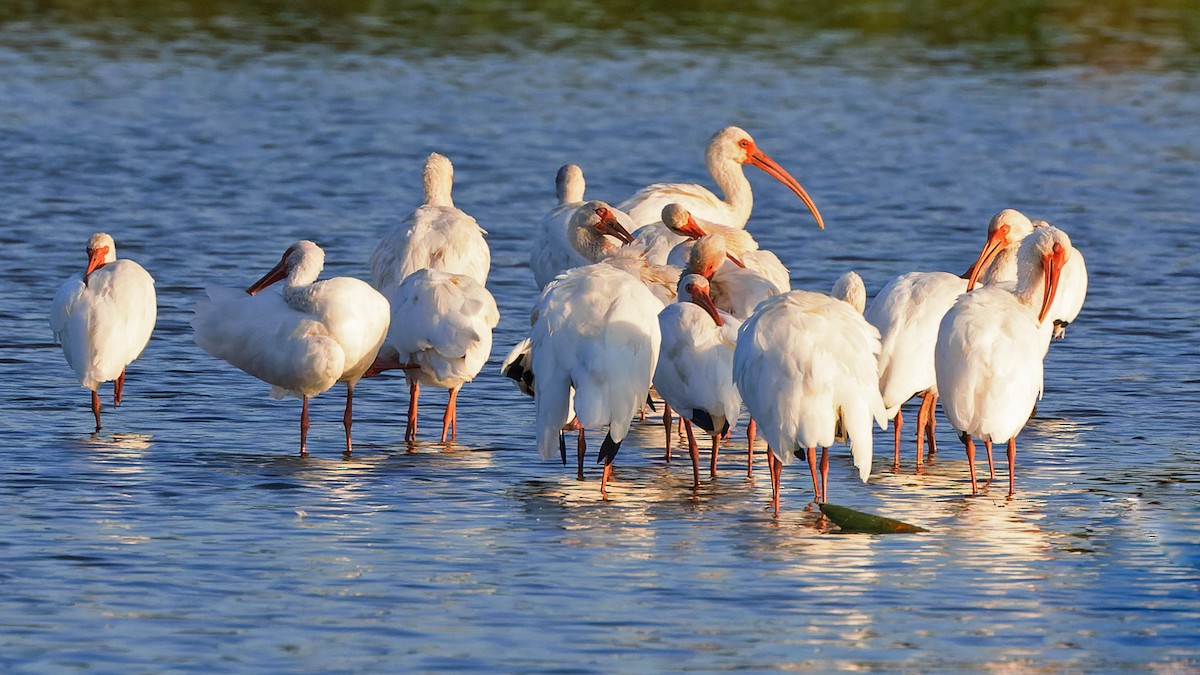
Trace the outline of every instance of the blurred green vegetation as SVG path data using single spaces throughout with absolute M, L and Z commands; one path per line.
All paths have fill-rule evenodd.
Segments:
M 990 59 L 1035 66 L 1079 63 L 1163 66 L 1195 62 L 1200 54 L 1200 0 L 877 0 L 862 2 L 835 0 L 531 0 L 153 0 L 0 0 L 0 29 L 17 25 L 61 24 L 94 39 L 131 33 L 170 40 L 202 32 L 221 39 L 293 43 L 323 43 L 346 49 L 400 48 L 436 52 L 502 51 L 528 49 L 547 51 L 611 48 L 629 45 L 674 48 L 777 50 L 817 35 L 841 35 L 845 40 L 885 43 L 892 38 L 912 40 L 933 50 L 961 50 L 984 62 Z

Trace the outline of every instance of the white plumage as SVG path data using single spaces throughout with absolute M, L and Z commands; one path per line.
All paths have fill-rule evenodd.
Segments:
M 406 431 L 406 440 L 415 440 L 418 385 L 424 384 L 449 389 L 449 397 L 443 422 L 442 441 L 456 439 L 456 401 L 458 390 L 480 372 L 491 352 L 493 330 L 499 322 L 500 315 L 494 299 L 484 286 L 468 276 L 451 274 L 424 268 L 409 275 L 390 296 L 392 321 L 386 342 L 397 351 L 399 362 L 417 366 L 404 370 L 411 386 L 410 419 L 413 423 Z
M 697 450 L 691 426 L 694 422 L 710 433 L 714 447 L 709 472 L 716 474 L 716 457 L 721 437 L 736 423 L 740 410 L 741 398 L 732 380 L 733 353 L 741 321 L 726 313 L 720 313 L 709 296 L 707 279 L 698 275 L 687 275 L 679 281 L 680 302 L 667 305 L 660 313 L 658 319 L 661 332 L 661 345 L 653 380 L 655 388 L 669 406 L 683 417 L 687 426 L 695 485 L 699 480 Z
M 433 152 L 427 159 L 423 175 L 424 203 L 379 242 L 370 259 L 373 286 L 386 296 L 410 274 L 421 269 L 431 269 L 468 276 L 485 285 L 490 268 L 490 251 L 484 237 L 486 231 L 469 215 L 454 206 L 451 194 L 453 183 L 453 167 L 448 158 Z
M 554 456 L 563 426 L 569 422 L 570 391 L 575 391 L 574 406 L 578 424 L 583 428 L 609 427 L 599 455 L 605 466 L 600 489 L 605 494 L 612 461 L 650 387 L 660 344 L 660 333 L 657 316 L 664 306 L 636 276 L 603 262 L 569 270 L 547 286 L 534 309 L 531 335 L 538 451 L 545 460 Z
M 681 268 L 685 267 L 697 239 L 711 234 L 723 240 L 727 254 L 736 265 L 756 272 L 773 283 L 780 293 L 791 290 L 790 273 L 774 253 L 759 248 L 758 244 L 747 230 L 719 225 L 698 223 L 685 209 L 676 204 L 671 204 L 664 208 L 662 215 L 664 226 L 672 232 L 687 238 L 673 247 L 667 257 L 666 264 Z
M 1063 339 L 1067 327 L 1080 313 L 1086 297 L 1088 282 L 1087 268 L 1083 254 L 1073 244 L 1073 252 L 1063 268 L 1060 278 L 1060 285 L 1047 318 L 1054 322 L 1053 339 Z M 1049 223 L 1043 220 L 1037 220 L 1033 222 L 1034 227 L 1049 227 Z
M 936 345 L 936 379 L 947 420 L 965 437 L 973 494 L 976 490 L 973 438 L 982 438 L 987 446 L 990 465 L 992 442 L 1008 442 L 1010 497 L 1014 491 L 1015 437 L 1027 421 L 1042 391 L 1043 360 L 1053 327 L 1046 317 L 1056 292 L 1063 267 L 1073 253 L 1069 238 L 1060 230 L 1044 226 L 1026 237 L 1020 248 L 1017 285 L 1015 293 L 998 286 L 986 287 L 961 297 L 942 320 Z
M 156 297 L 153 278 L 135 261 L 116 258 L 115 242 L 107 233 L 95 233 L 87 243 L 88 264 L 84 273 L 67 279 L 59 288 L 51 305 L 49 321 L 56 340 L 61 344 L 65 358 L 83 387 L 92 391 L 92 405 L 97 431 L 101 429 L 100 408 L 97 390 L 102 382 L 115 381 L 114 405 L 121 403 L 126 367 L 140 356 L 148 343 L 156 322 Z
M 848 271 L 835 280 L 830 293 L 831 297 L 844 301 L 861 314 L 865 312 L 866 298 L 866 291 L 865 284 L 860 275 L 853 271 Z
M 684 274 L 698 274 L 709 280 L 712 298 L 718 308 L 742 320 L 748 318 L 762 301 L 781 292 L 780 288 L 759 272 L 739 266 L 730 261 L 722 237 L 715 235 L 709 235 L 697 239 L 689 253 L 689 257 L 684 269 Z
M 577 165 L 567 164 L 559 169 L 556 180 L 558 203 L 542 220 L 535 232 L 534 244 L 530 254 L 530 264 L 539 290 L 543 288 L 559 274 L 569 269 L 597 262 L 632 237 L 627 230 L 634 228 L 629 216 L 600 201 L 584 201 L 585 184 L 582 171 Z M 594 215 L 596 208 L 608 208 L 622 228 L 620 233 L 601 230 L 594 234 L 580 229 L 580 225 L 589 220 L 593 227 L 604 227 Z
M 934 412 L 938 395 L 934 365 L 934 349 L 941 320 L 960 295 L 969 289 L 969 280 L 947 272 L 911 272 L 893 279 L 881 289 L 865 312 L 866 320 L 880 330 L 879 386 L 888 417 L 894 421 L 894 469 L 898 470 L 900 462 L 900 433 L 904 422 L 900 406 L 917 394 L 923 397 L 917 424 L 917 466 L 922 464 L 925 438 L 929 440 L 931 453 L 936 451 Z M 989 223 L 989 237 L 972 269 L 971 279 L 982 277 L 990 284 L 1016 278 L 1015 256 L 1020 242 L 1033 228 L 1032 222 L 1018 211 L 1007 209 L 996 214 Z
M 724 199 L 704 187 L 692 184 L 658 183 L 643 188 L 630 198 L 618 205 L 619 209 L 629 214 L 637 226 L 658 222 L 664 206 L 677 202 L 700 220 L 744 229 L 753 207 L 753 198 L 750 184 L 744 174 L 742 166 L 747 163 L 757 166 L 785 184 L 803 200 L 816 219 L 819 226 L 823 228 L 823 221 L 814 203 L 797 181 L 784 169 L 759 149 L 748 133 L 734 125 L 721 129 L 709 139 L 706 152 L 706 165 Z
M 860 478 L 865 481 L 871 472 L 872 444 L 872 423 L 887 424 L 877 384 L 876 357 L 879 351 L 878 331 L 847 303 L 822 294 L 794 290 L 765 300 L 741 328 L 734 356 L 734 379 L 746 406 L 779 463 L 772 463 L 773 506 L 778 514 L 779 471 L 798 451 L 807 450 L 817 502 L 826 500 L 827 456 L 823 452 L 820 482 L 815 465 L 815 447 L 828 448 L 838 438 L 848 438 Z
M 390 314 L 387 300 L 363 281 L 343 276 L 317 281 L 324 264 L 324 252 L 311 241 L 299 241 L 288 248 L 277 265 L 244 293 L 232 289 L 208 288 L 209 299 L 198 302 L 192 322 L 195 342 L 206 352 L 272 385 L 271 395 L 277 399 L 290 394 L 303 400 L 300 453 L 305 454 L 308 397 L 322 393 L 340 381 L 348 385 L 345 414 L 346 452 L 350 452 L 353 387 L 372 363 L 387 333 Z M 281 292 L 258 293 L 263 288 L 286 277 L 287 281 Z

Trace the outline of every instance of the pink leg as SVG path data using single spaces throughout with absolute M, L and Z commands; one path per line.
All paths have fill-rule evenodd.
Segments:
M 931 413 L 931 408 L 930 404 L 933 399 L 930 393 L 927 391 L 922 394 L 922 401 L 918 412 L 918 416 L 916 434 L 916 464 L 919 468 L 923 463 L 925 435 L 927 430 L 928 417 Z
M 577 481 L 584 481 L 583 467 L 586 450 L 586 441 L 584 428 L 580 425 L 578 426 L 577 449 Z
M 897 473 L 900 469 L 900 453 L 901 431 L 903 424 L 903 417 L 902 412 L 898 408 L 897 413 L 893 419 L 894 431 L 894 458 L 893 471 Z
M 606 488 L 607 484 L 611 479 L 612 469 L 612 460 L 610 459 L 605 462 L 602 474 L 601 485 L 601 492 L 602 498 L 607 499 L 608 497 Z
M 995 478 L 994 471 L 994 467 L 992 447 L 992 442 L 989 437 L 984 439 L 986 453 L 989 471 L 989 482 L 993 482 Z
M 410 382 L 410 401 L 407 420 L 405 438 L 405 442 L 415 442 L 417 430 L 417 419 L 419 391 L 420 389 L 419 384 L 414 377 Z
M 807 449 L 807 459 L 809 466 L 814 489 L 815 497 L 814 501 L 819 503 L 821 500 L 821 492 L 817 464 L 815 447 L 811 447 Z
M 753 471 L 754 444 L 756 432 L 756 423 L 752 417 L 748 422 L 747 431 L 748 448 L 747 455 L 747 477 L 752 477 Z
M 973 439 L 967 435 L 965 442 L 966 453 L 971 481 L 972 491 L 973 495 L 978 493 L 975 468 L 975 447 Z
M 937 453 L 936 428 L 936 408 L 939 395 L 932 393 L 926 394 L 930 400 L 927 418 L 927 432 L 928 454 L 931 456 Z
M 820 461 L 821 485 L 821 492 L 818 500 L 822 503 L 827 502 L 827 485 L 829 462 L 828 448 L 823 446 Z
M 310 424 L 308 414 L 308 395 L 302 396 L 302 413 L 300 423 L 300 456 L 307 456 L 306 445 L 306 437 Z
M 689 454 L 692 462 L 693 474 L 693 491 L 698 490 L 699 486 L 699 464 L 698 449 L 691 422 L 685 419 L 684 424 L 689 447 Z
M 774 516 L 777 518 L 779 514 L 780 496 L 780 485 L 782 462 L 774 458 L 769 445 L 767 450 L 769 469 L 771 475 L 772 491 L 772 504 Z
M 126 375 L 126 371 L 124 368 L 121 373 L 115 381 L 114 384 L 114 405 L 118 406 L 122 403 L 123 387 Z
M 100 399 L 97 391 L 93 389 L 91 394 L 92 404 L 92 409 L 95 419 L 95 431 L 97 432 L 101 430 Z
M 456 400 L 458 392 L 458 388 L 453 388 L 449 390 L 449 397 L 446 406 L 443 418 L 443 426 L 441 438 L 441 442 L 446 442 L 449 429 L 449 440 L 452 441 L 456 439 Z
M 665 434 L 665 462 L 671 463 L 673 442 L 672 431 L 672 410 L 669 404 L 664 402 L 663 422 Z
M 352 423 L 352 405 L 354 386 L 352 382 L 347 382 L 346 404 L 343 417 L 343 421 L 345 432 L 345 441 L 346 443 L 345 454 L 350 455 L 352 451 L 351 431 Z
M 712 475 L 714 478 L 716 474 L 715 469 L 716 458 L 718 454 L 721 441 L 721 435 L 712 435 L 712 456 L 713 468 Z
M 1008 497 L 1013 497 L 1015 493 L 1015 458 L 1016 454 L 1015 437 L 1009 439 L 1007 447 L 1007 453 L 1009 477 L 1009 488 Z

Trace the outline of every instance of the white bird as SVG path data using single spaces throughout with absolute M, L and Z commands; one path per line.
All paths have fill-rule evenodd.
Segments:
M 1000 286 L 985 287 L 961 296 L 941 321 L 936 347 L 936 377 L 943 408 L 950 423 L 959 431 L 966 447 L 973 494 L 977 492 L 974 464 L 974 437 L 985 441 L 990 467 L 992 442 L 1008 442 L 1009 497 L 1015 492 L 1015 438 L 1028 419 L 1043 389 L 1043 360 L 1054 326 L 1047 319 L 1064 267 L 1074 253 L 1067 234 L 1053 227 L 1042 227 L 1027 236 L 1020 247 L 1017 285 L 1014 293 Z
M 569 269 L 597 262 L 621 244 L 633 240 L 628 230 L 633 228 L 632 220 L 627 215 L 600 201 L 584 201 L 585 184 L 582 171 L 577 165 L 567 164 L 559 169 L 556 180 L 559 203 L 544 217 L 535 233 L 534 245 L 530 254 L 530 263 L 539 291 L 559 274 Z M 581 218 L 596 223 L 590 212 L 602 207 L 609 209 L 621 226 L 619 233 L 601 230 L 601 236 L 597 238 L 589 232 L 580 232 L 577 226 Z M 604 234 L 614 237 L 616 241 L 606 238 Z
M 156 298 L 153 278 L 136 262 L 127 259 L 117 260 L 114 240 L 107 233 L 96 233 L 90 237 L 86 248 L 88 263 L 83 275 L 73 275 L 60 286 L 52 303 L 49 320 L 56 340 L 61 344 L 65 358 L 84 388 L 90 389 L 97 432 L 101 429 L 100 402 L 97 388 L 104 382 L 114 381 L 114 406 L 121 403 L 127 366 L 141 356 L 156 324 Z
M 672 232 L 686 238 L 672 248 L 667 257 L 666 264 L 681 268 L 685 267 L 696 239 L 710 234 L 721 238 L 724 242 L 728 256 L 737 265 L 757 272 L 772 282 L 782 293 L 791 290 L 790 273 L 774 253 L 761 249 L 749 232 L 743 229 L 711 224 L 700 224 L 682 207 L 677 204 L 671 204 L 663 208 L 662 218 L 664 226 Z
M 300 454 L 305 456 L 309 399 L 344 381 L 348 394 L 343 418 L 347 453 L 351 452 L 352 403 L 354 386 L 372 364 L 387 334 L 390 316 L 387 299 L 363 281 L 346 276 L 317 281 L 324 264 L 324 251 L 311 241 L 297 241 L 286 250 L 278 264 L 244 292 L 216 287 L 207 289 L 209 299 L 198 302 L 192 322 L 195 342 L 206 352 L 272 385 L 271 396 L 278 399 L 290 394 L 303 400 L 300 428 Z M 260 293 L 264 288 L 287 278 L 281 293 Z
M 429 269 L 453 275 L 464 275 L 484 287 L 490 270 L 490 250 L 484 236 L 486 232 L 473 217 L 454 206 L 451 194 L 453 185 L 453 167 L 449 159 L 437 153 L 431 153 L 427 159 L 423 173 L 424 202 L 379 242 L 370 259 L 372 284 L 394 306 L 400 302 L 399 288 L 408 276 L 420 270 Z M 419 395 L 420 382 L 429 379 L 428 373 L 420 374 L 416 364 L 404 360 L 389 340 L 366 375 L 371 377 L 389 369 L 403 369 L 410 388 L 410 410 L 405 440 L 413 440 L 416 432 L 415 402 Z M 457 387 L 449 387 L 451 391 L 444 418 L 454 422 L 454 398 L 457 394 Z M 410 290 L 406 293 L 408 302 L 414 302 Z M 431 329 L 433 323 L 431 319 L 422 328 Z M 430 292 L 430 284 L 418 287 Z
M 709 281 L 700 275 L 687 275 L 679 281 L 679 302 L 667 305 L 657 316 L 661 332 L 661 346 L 653 379 L 655 388 L 668 406 L 679 413 L 685 424 L 693 467 L 694 489 L 699 485 L 698 451 L 692 428 L 693 423 L 707 431 L 712 439 L 710 474 L 715 476 L 720 440 L 736 422 L 740 410 L 741 398 L 732 380 L 733 353 L 741 321 L 717 309 L 709 294 Z
M 710 138 L 706 152 L 706 164 L 718 188 L 725 196 L 721 198 L 702 186 L 691 184 L 657 183 L 643 188 L 630 198 L 617 206 L 628 214 L 639 227 L 659 220 L 663 207 L 671 203 L 678 203 L 700 220 L 732 227 L 744 228 L 752 210 L 753 198 L 750 184 L 744 174 L 743 165 L 749 163 L 759 167 L 787 186 L 802 199 L 816 219 L 818 225 L 823 229 L 823 220 L 812 200 L 798 182 L 783 168 L 758 148 L 754 139 L 745 131 L 733 125 L 720 130 Z
M 559 275 L 567 270 L 613 258 L 620 251 L 623 244 L 632 241 L 631 235 L 621 222 L 622 218 L 606 202 L 594 200 L 580 203 L 570 209 L 563 239 L 571 253 L 546 266 L 545 270 L 555 269 L 554 274 Z M 533 397 L 532 340 L 526 337 L 512 348 L 501 364 L 500 373 L 513 380 L 522 392 Z M 564 171 L 560 170 L 560 193 Z M 539 281 L 539 286 L 544 289 L 545 284 Z M 539 273 L 534 263 L 535 275 Z
M 474 218 L 454 206 L 451 194 L 453 183 L 453 167 L 448 158 L 433 152 L 427 159 L 423 174 L 424 202 L 379 242 L 370 259 L 372 281 L 375 288 L 386 296 L 410 274 L 421 269 L 433 269 L 453 274 L 463 274 L 485 285 L 490 268 L 490 251 L 484 237 L 486 232 Z
M 716 235 L 710 235 L 697 239 L 689 254 L 689 258 L 683 274 L 699 274 L 710 281 L 712 297 L 718 308 L 742 320 L 748 318 L 762 301 L 781 292 L 774 283 L 758 272 L 738 265 L 730 261 L 722 238 Z
M 547 286 L 534 309 L 531 336 L 538 449 L 543 459 L 551 459 L 559 446 L 561 430 L 570 422 L 569 407 L 574 389 L 575 422 L 583 429 L 609 426 L 598 459 L 604 463 L 600 493 L 605 496 L 614 458 L 650 388 L 661 337 L 657 316 L 664 304 L 635 275 L 604 262 L 569 270 Z M 582 479 L 582 458 L 585 448 L 581 430 L 579 479 Z M 565 464 L 565 449 L 560 450 Z
M 878 331 L 847 303 L 826 295 L 804 291 L 792 291 L 765 300 L 741 328 L 734 355 L 733 378 L 747 408 L 769 445 L 768 456 L 772 479 L 772 506 L 778 515 L 781 465 L 789 463 L 796 453 L 806 449 L 817 502 L 827 501 L 828 448 L 835 440 L 848 437 L 854 462 L 864 483 L 870 475 L 872 454 L 872 422 L 887 426 L 878 386 L 876 359 L 880 347 Z M 814 449 L 822 447 L 819 481 Z
M 468 276 L 423 269 L 409 275 L 391 295 L 391 321 L 386 342 L 397 351 L 399 362 L 417 366 L 405 369 L 405 375 L 410 385 L 410 398 L 405 441 L 415 441 L 417 427 L 417 407 L 420 384 L 449 389 L 449 396 L 443 419 L 441 441 L 456 440 L 456 401 L 459 389 L 479 373 L 491 352 L 492 332 L 501 318 L 495 300 L 482 284 Z
M 989 237 L 967 279 L 947 272 L 911 272 L 893 279 L 881 289 L 865 312 L 866 320 L 880 330 L 882 348 L 879 358 L 879 386 L 888 417 L 894 421 L 894 455 L 893 470 L 900 470 L 900 439 L 903 420 L 901 406 L 915 395 L 922 395 L 922 402 L 918 414 L 916 441 L 918 468 L 923 463 L 924 443 L 928 438 L 931 454 L 936 451 L 936 422 L 934 414 L 938 395 L 934 365 L 934 349 L 941 320 L 960 295 L 971 289 L 974 280 L 982 276 L 989 284 L 1015 277 L 1015 255 L 1020 242 L 1033 228 L 1031 221 L 1018 211 L 1007 209 L 996 214 L 989 223 Z
M 864 314 L 866 302 L 866 288 L 862 279 L 855 271 L 848 271 L 838 278 L 833 285 L 830 296 L 846 302 L 860 314 Z
M 1063 339 L 1068 325 L 1074 321 L 1081 311 L 1087 293 L 1088 277 L 1086 265 L 1083 254 L 1078 248 L 1074 246 L 1073 253 L 1062 270 L 1059 289 L 1048 316 L 1054 323 L 1053 339 Z M 1034 220 L 1033 224 L 1035 228 L 1051 226 L 1045 220 Z

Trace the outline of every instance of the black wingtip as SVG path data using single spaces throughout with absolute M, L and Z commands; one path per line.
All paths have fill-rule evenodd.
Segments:
M 620 448 L 621 442 L 614 441 L 610 434 L 606 434 L 605 438 L 600 449 L 597 461 L 598 464 L 607 464 L 614 460 Z
M 646 399 L 647 404 L 653 412 L 659 412 L 652 398 L 648 392 Z
M 703 410 L 697 409 L 693 409 L 691 419 L 692 422 L 709 433 L 713 433 L 714 429 L 714 422 L 710 414 Z
M 559 440 L 559 446 L 561 459 L 564 466 L 568 465 L 567 464 L 567 459 L 565 438 L 564 434 L 560 429 Z

